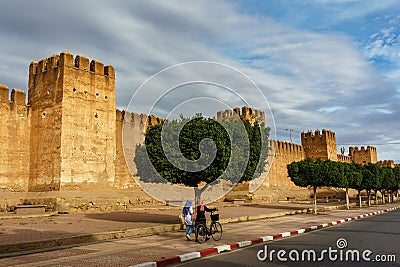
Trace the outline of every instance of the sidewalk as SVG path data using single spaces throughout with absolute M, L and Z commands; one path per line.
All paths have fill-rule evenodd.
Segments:
M 163 258 L 180 253 L 195 251 L 199 246 L 193 242 L 185 242 L 184 233 L 177 230 L 181 227 L 177 222 L 180 209 L 163 206 L 143 207 L 124 212 L 96 213 L 77 213 L 46 217 L 7 219 L 0 220 L 0 257 L 22 254 L 34 250 L 38 251 L 60 249 L 64 247 L 80 245 L 80 247 L 44 253 L 0 259 L 0 266 L 19 265 L 14 262 L 25 262 L 22 266 L 40 266 L 46 265 L 34 262 L 39 258 L 50 266 L 63 260 L 69 262 L 67 266 L 83 266 L 80 264 L 96 266 L 110 266 L 103 263 L 115 255 L 120 255 L 113 260 L 113 266 L 125 266 Z M 287 231 L 294 227 L 304 227 L 310 224 L 332 219 L 361 214 L 369 210 L 377 210 L 396 205 L 376 206 L 369 208 L 348 210 L 334 210 L 338 207 L 332 203 L 319 203 L 319 208 L 332 209 L 317 216 L 300 214 L 311 208 L 311 204 L 278 203 L 261 205 L 243 205 L 237 206 L 220 203 L 218 207 L 225 234 L 220 242 L 214 242 L 214 245 L 220 245 L 226 242 L 236 242 L 258 237 L 262 234 L 271 234 L 281 231 Z M 201 246 L 211 246 L 213 242 L 207 242 Z M 298 215 L 282 217 L 283 215 L 299 213 Z M 225 222 L 241 221 L 237 224 Z M 78 253 L 73 258 L 70 253 Z M 79 253 L 86 253 L 83 258 Z M 122 238 L 135 236 L 136 238 Z M 84 245 L 92 242 L 92 245 Z M 119 262 L 119 258 L 125 258 Z
M 52 249 L 59 247 L 130 237 L 151 235 L 160 233 L 177 231 L 181 228 L 178 217 L 182 208 L 160 205 L 156 206 L 144 206 L 121 212 L 89 213 L 49 214 L 43 216 L 19 216 L 8 213 L 0 213 L 0 257 L 13 253 L 25 253 L 31 250 L 39 250 Z M 307 208 L 311 208 L 311 204 L 278 203 L 259 205 L 255 204 L 249 205 L 235 205 L 223 203 L 216 203 L 215 207 L 219 208 L 221 223 L 225 223 L 254 220 L 274 217 L 297 213 L 307 212 Z M 321 203 L 320 208 L 331 206 L 337 207 L 330 203 Z

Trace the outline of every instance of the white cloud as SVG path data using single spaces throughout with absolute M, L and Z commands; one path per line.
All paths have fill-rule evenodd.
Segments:
M 377 73 L 371 64 L 364 59 L 364 54 L 355 47 L 351 36 L 338 32 L 315 32 L 290 26 L 284 21 L 279 21 L 266 16 L 244 14 L 230 1 L 194 1 L 188 2 L 166 1 L 126 1 L 108 2 L 104 1 L 88 2 L 51 3 L 39 1 L 28 4 L 29 13 L 18 16 L 22 9 L 21 2 L 15 1 L 3 5 L 0 15 L 0 35 L 3 40 L 12 40 L 11 45 L 6 42 L 0 42 L 0 55 L 1 61 L 0 83 L 14 83 L 23 88 L 27 78 L 27 67 L 30 60 L 36 60 L 66 50 L 100 60 L 115 67 L 117 72 L 117 106 L 125 107 L 136 89 L 150 76 L 164 68 L 179 63 L 196 60 L 210 60 L 230 65 L 242 71 L 258 84 L 273 109 L 277 123 L 300 132 L 305 129 L 329 127 L 333 129 L 362 128 L 374 127 L 375 122 L 366 117 L 364 106 L 374 107 L 380 115 L 393 115 L 393 105 L 382 106 L 382 103 L 390 102 L 386 94 L 392 90 Z M 383 40 L 393 47 L 396 41 L 395 32 L 389 28 L 383 27 L 366 46 L 365 53 L 371 57 L 382 53 L 394 54 L 397 50 L 387 49 L 379 42 Z M 358 2 L 352 4 L 365 5 L 365 9 L 343 9 L 337 19 L 346 21 L 392 5 L 392 1 Z M 238 79 L 231 78 L 230 83 L 237 82 L 238 91 L 249 101 L 262 104 L 263 100 L 250 94 Z M 198 108 L 203 107 L 207 112 L 213 108 L 203 101 L 201 105 L 193 105 L 193 113 L 199 112 Z M 134 108 L 139 112 L 145 112 L 148 98 Z M 213 95 L 219 99 L 230 100 L 229 96 L 217 90 Z M 166 105 L 173 105 L 172 100 L 180 100 L 175 98 L 166 100 Z M 223 80 L 228 80 L 220 73 L 213 73 Z M 157 92 L 151 92 L 152 96 L 157 97 Z M 335 4 L 323 0 L 323 4 Z M 46 17 L 41 13 L 46 9 Z M 384 117 L 377 117 L 378 122 Z M 391 76 L 398 75 L 392 71 Z
M 325 107 L 318 109 L 319 112 L 328 113 L 330 113 L 341 110 L 346 110 L 346 107 L 340 106 L 328 106 L 330 107 Z

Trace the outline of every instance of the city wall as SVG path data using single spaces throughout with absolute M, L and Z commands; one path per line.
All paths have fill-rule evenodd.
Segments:
M 95 208 L 99 205 L 108 209 L 130 205 L 150 203 L 155 201 L 143 192 L 133 179 L 131 173 L 136 174 L 136 167 L 133 161 L 136 145 L 143 144 L 145 131 L 149 126 L 161 123 L 163 119 L 150 115 L 133 113 L 116 109 L 115 88 L 115 71 L 113 67 L 80 55 L 73 56 L 69 51 L 31 63 L 29 68 L 28 103 L 24 91 L 17 89 L 10 90 L 4 85 L 0 85 L 0 128 L 1 132 L 0 191 L 3 197 L 0 207 L 24 203 L 32 204 L 45 203 L 49 206 L 80 210 Z M 346 162 L 354 161 L 358 163 L 377 162 L 377 152 L 375 147 L 351 147 L 348 156 L 337 154 L 335 133 L 328 130 L 303 132 L 301 136 L 302 145 L 276 140 L 269 141 L 269 145 L 276 154 L 263 183 L 254 193 L 249 194 L 245 184 L 239 184 L 226 198 L 249 198 L 262 201 L 275 201 L 290 198 L 309 198 L 309 191 L 295 186 L 287 175 L 287 164 L 310 157 Z M 217 119 L 242 119 L 268 126 L 263 112 L 253 108 L 243 107 L 217 112 Z M 392 161 L 382 161 L 381 165 L 394 166 Z
M 307 199 L 309 196 L 309 190 L 305 188 L 301 188 L 295 185 L 288 176 L 287 168 L 287 164 L 305 159 L 305 153 L 302 146 L 294 143 L 275 140 L 269 140 L 269 146 L 272 152 L 276 153 L 275 154 L 270 170 L 264 182 L 254 194 L 252 197 L 255 201 L 266 201 L 271 202 L 290 199 Z

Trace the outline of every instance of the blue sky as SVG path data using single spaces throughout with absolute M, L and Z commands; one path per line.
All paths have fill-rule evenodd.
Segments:
M 27 90 L 28 63 L 64 51 L 70 51 L 74 54 L 81 54 L 114 66 L 117 73 L 117 106 L 122 109 L 127 107 L 138 88 L 152 75 L 168 67 L 190 61 L 212 61 L 236 69 L 256 83 L 265 99 L 261 97 L 243 81 L 243 77 L 229 69 L 224 72 L 214 71 L 211 80 L 230 84 L 245 101 L 260 109 L 264 109 L 266 99 L 272 111 L 276 127 L 277 139 L 290 141 L 288 128 L 293 130 L 292 136 L 293 142 L 300 143 L 300 132 L 325 128 L 336 132 L 338 147 L 352 145 L 372 145 L 378 147 L 378 159 L 393 159 L 400 164 L 400 128 L 398 121 L 400 110 L 400 48 L 399 44 L 400 0 L 314 0 L 292 1 L 288 0 L 260 1 L 78 1 L 59 2 L 39 0 L 35 1 L 1 1 L 0 20 L 0 83 L 16 88 Z M 183 86 L 180 91 L 168 94 L 160 103 L 159 110 L 178 112 L 184 110 L 188 115 L 200 112 L 211 117 L 219 108 L 235 106 L 238 102 L 227 91 L 215 86 Z M 169 79 L 152 83 L 151 97 L 137 101 L 128 108 L 138 112 L 148 112 L 151 100 L 160 96 L 159 86 L 174 85 L 170 74 Z M 186 75 L 184 79 L 196 79 L 196 74 L 207 74 L 203 68 L 191 71 L 178 70 Z

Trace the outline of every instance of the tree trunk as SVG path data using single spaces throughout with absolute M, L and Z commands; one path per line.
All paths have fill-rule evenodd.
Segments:
M 392 192 L 389 192 L 388 195 L 388 203 L 391 203 L 391 198 Z
M 315 187 L 313 188 L 314 194 L 314 214 L 317 214 L 317 196 L 316 192 L 317 188 Z
M 197 206 L 199 206 L 201 198 L 202 193 L 204 192 L 209 185 L 208 183 L 207 185 L 206 185 L 200 189 L 198 187 L 194 187 L 195 199 L 195 207 L 197 211 Z M 196 210 L 195 213 L 196 215 Z
M 359 202 L 359 207 L 362 208 L 362 203 L 361 190 L 358 190 Z
M 371 191 L 369 190 L 367 190 L 368 202 L 368 206 L 371 206 Z
M 384 190 L 379 191 L 381 192 L 382 202 L 382 204 L 385 204 L 385 199 Z
M 348 211 L 350 209 L 349 198 L 348 188 L 346 188 L 346 204 Z

